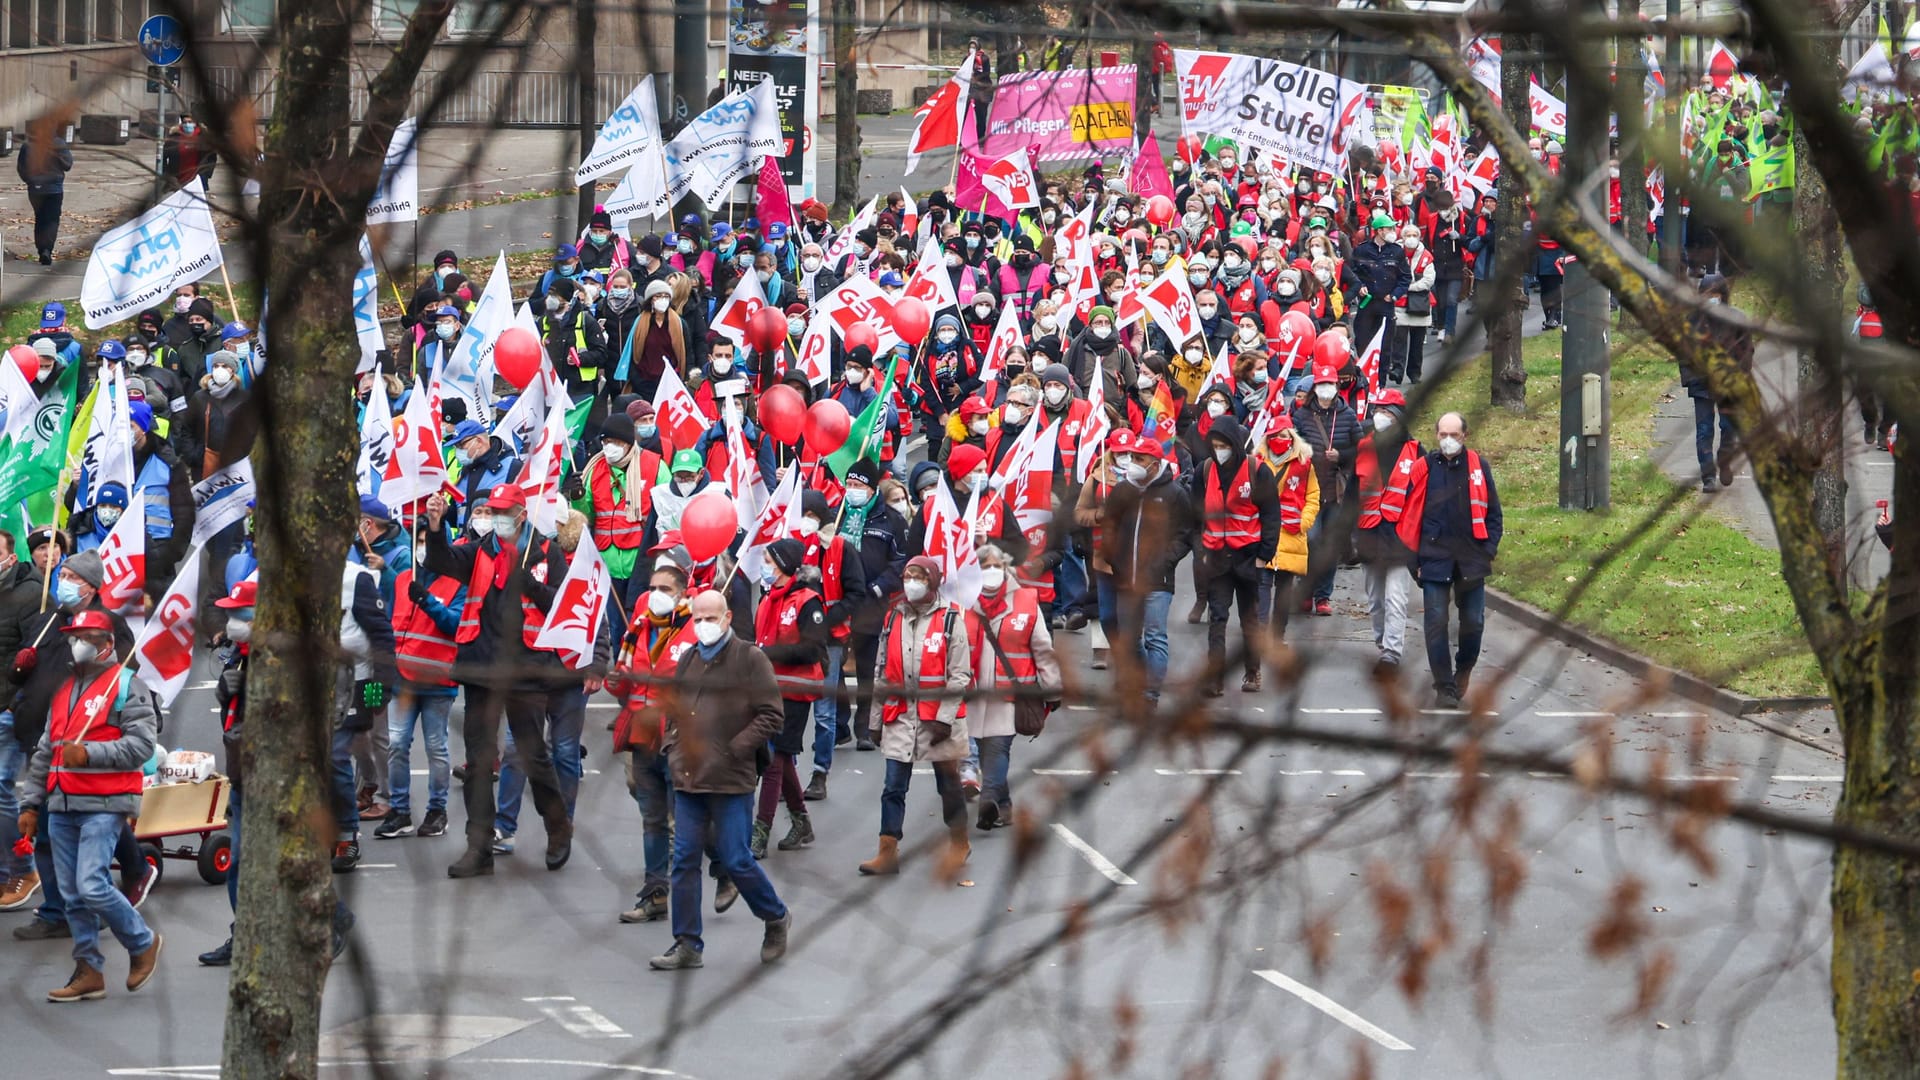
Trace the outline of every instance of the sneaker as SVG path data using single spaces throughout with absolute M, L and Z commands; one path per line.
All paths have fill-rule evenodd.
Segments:
M 380 840 L 407 837 L 415 832 L 410 813 L 395 812 L 387 816 L 374 831 L 374 837 Z
M 142 988 L 151 978 L 157 969 L 157 964 L 163 948 L 164 936 L 156 932 L 150 945 L 145 951 L 131 956 L 126 988 L 130 992 L 135 992 Z
M 564 818 L 559 825 L 549 828 L 544 861 L 545 868 L 549 871 L 558 871 L 569 861 L 574 831 L 572 821 Z
M 1093 649 L 1092 653 L 1091 670 L 1107 670 L 1109 665 L 1108 658 L 1108 649 Z
M 444 835 L 447 831 L 448 821 L 445 811 L 441 810 L 430 809 L 425 816 L 415 835 L 421 837 L 436 837 Z
M 66 1003 L 91 1000 L 99 1000 L 105 997 L 105 979 L 103 973 L 83 963 L 77 963 L 68 983 L 47 993 L 47 1001 L 55 1003 Z
M 1734 480 L 1734 463 L 1733 456 L 1729 454 L 1721 454 L 1718 464 L 1718 479 L 1722 487 L 1730 486 Z
M 1701 488 L 1702 492 L 1708 494 L 1714 493 L 1720 490 L 1720 487 L 1716 477 L 1712 476 L 1707 476 L 1702 479 Z
M 1435 695 L 1435 707 L 1441 709 L 1458 709 L 1462 699 L 1457 689 L 1449 687 L 1436 688 Z
M 356 802 L 357 812 L 363 817 L 367 816 L 369 810 L 373 807 L 378 790 L 377 784 L 365 784 L 358 790 Z
M 1241 692 L 1259 692 L 1262 687 L 1262 673 L 1257 672 L 1244 676 L 1241 688 Z
M 1187 616 L 1187 623 L 1192 624 L 1198 624 L 1206 618 L 1208 610 L 1207 602 L 1203 599 L 1196 599 Z
M 32 870 L 7 882 L 5 888 L 0 890 L 0 911 L 13 911 L 26 907 L 40 890 L 41 884 L 38 873 Z
M 834 745 L 837 747 L 846 746 L 854 741 L 854 736 L 850 727 L 837 727 Z
M 376 799 L 367 808 L 360 811 L 359 816 L 364 820 L 381 820 L 391 815 L 392 809 L 389 804 L 381 802 Z
M 151 863 L 146 863 L 141 878 L 130 888 L 125 890 L 125 894 L 132 907 L 137 910 L 142 906 L 150 894 L 152 888 L 160 876 L 159 868 Z
M 13 936 L 16 940 L 29 941 L 71 938 L 71 931 L 68 923 L 63 919 L 55 921 L 35 917 L 25 926 L 16 927 L 13 931 Z
M 1076 632 L 1085 628 L 1089 620 L 1083 611 L 1076 609 L 1068 614 L 1065 625 L 1065 629 L 1070 632 Z
M 989 831 L 1002 825 L 1000 818 L 998 804 L 991 801 L 984 801 L 980 804 L 977 816 L 976 827 L 982 831 Z
M 619 921 L 624 924 L 631 924 L 655 921 L 668 917 L 668 902 L 665 896 L 641 897 L 635 907 L 618 915 Z
M 649 959 L 648 965 L 652 970 L 669 971 L 695 969 L 703 966 L 703 955 L 689 943 L 676 939 L 675 943 L 666 953 Z
M 877 750 L 877 743 L 869 735 L 866 729 L 861 729 L 856 735 L 855 747 L 856 751 L 865 752 Z
M 1314 613 L 1316 616 L 1327 617 L 1332 615 L 1333 611 L 1330 599 L 1323 599 L 1314 601 Z
M 767 920 L 760 954 L 762 963 L 772 963 L 783 957 L 787 949 L 789 932 L 792 924 L 791 911 L 776 920 Z
M 357 921 L 352 911 L 343 906 L 337 907 L 331 930 L 331 960 L 338 960 L 349 944 L 349 936 Z
M 231 936 L 215 949 L 199 954 L 197 958 L 199 964 L 203 966 L 216 967 L 229 967 L 232 961 L 233 943 Z
M 826 773 L 815 771 L 812 776 L 802 796 L 805 801 L 822 801 L 827 798 Z
M 1067 624 L 1067 620 L 1065 616 L 1056 614 L 1049 619 L 1049 628 L 1052 630 L 1064 630 Z
M 966 768 L 963 763 L 961 779 L 961 784 L 964 797 L 969 800 L 975 799 L 979 796 L 982 786 L 977 771 Z
M 336 842 L 331 862 L 332 873 L 339 874 L 352 872 L 357 866 L 361 858 L 360 846 L 357 839 L 344 839 Z
M 714 904 L 714 910 L 716 914 L 726 912 L 739 897 L 738 888 L 730 878 L 721 878 L 716 881 Z
M 497 828 L 494 832 L 491 848 L 494 854 L 509 855 L 513 853 L 515 845 L 515 838 L 513 834 L 509 834 Z

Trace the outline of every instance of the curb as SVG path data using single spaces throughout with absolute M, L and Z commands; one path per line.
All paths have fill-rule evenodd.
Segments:
M 1838 738 L 1813 735 L 1765 714 L 1831 707 L 1831 698 L 1802 696 L 1770 698 L 1749 697 L 1718 687 L 1691 673 L 1669 667 L 1608 640 L 1557 619 L 1545 611 L 1489 586 L 1486 590 L 1487 608 L 1536 631 L 1591 654 L 1604 662 L 1639 677 L 1653 676 L 1666 680 L 1674 695 L 1747 721 L 1770 732 L 1836 756 L 1845 756 Z

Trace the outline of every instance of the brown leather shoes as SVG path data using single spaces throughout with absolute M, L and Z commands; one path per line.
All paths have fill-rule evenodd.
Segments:
M 157 965 L 163 946 L 163 936 L 156 932 L 152 944 L 142 953 L 131 955 L 129 973 L 126 985 L 128 992 L 135 992 L 142 988 L 151 978 L 157 969 Z
M 105 979 L 103 973 L 90 967 L 84 963 L 77 963 L 68 984 L 47 993 L 47 1001 L 55 1003 L 65 1003 L 101 999 L 105 997 Z

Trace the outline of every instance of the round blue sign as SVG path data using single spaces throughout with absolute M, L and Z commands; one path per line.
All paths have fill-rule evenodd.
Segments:
M 185 50 L 182 25 L 174 18 L 167 15 L 156 15 L 147 19 L 140 28 L 138 39 L 139 45 L 148 62 L 164 67 L 176 64 L 183 58 Z

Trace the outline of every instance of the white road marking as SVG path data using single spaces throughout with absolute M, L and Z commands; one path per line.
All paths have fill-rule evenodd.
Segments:
M 1234 776 L 1241 775 L 1241 771 L 1236 769 L 1217 769 L 1207 768 L 1173 769 L 1157 768 L 1153 771 L 1160 776 Z
M 1440 716 L 1461 716 L 1468 715 L 1468 710 L 1455 708 L 1424 708 L 1419 710 L 1422 714 Z M 1484 715 L 1497 718 L 1500 714 L 1496 711 L 1488 710 Z
M 379 869 L 394 869 L 398 868 L 398 864 L 394 863 L 385 863 L 381 864 L 371 863 L 357 863 L 358 869 L 366 870 Z
M 1381 710 L 1377 708 L 1302 708 L 1298 710 L 1301 714 L 1313 715 L 1381 715 Z
M 1044 776 L 1088 776 L 1093 775 L 1093 770 L 1087 769 L 1066 769 L 1044 768 L 1034 768 L 1030 770 L 1033 775 Z
M 216 681 L 208 681 L 204 682 L 186 684 L 182 689 L 185 691 L 203 691 L 213 689 L 216 685 Z
M 1388 1050 L 1411 1051 L 1413 1047 L 1319 992 L 1298 982 L 1275 970 L 1256 970 L 1252 974 L 1291 994 Z
M 1547 771 L 1528 771 L 1526 775 L 1533 778 L 1556 779 L 1561 779 L 1565 778 L 1565 774 Z
M 589 1006 L 577 1004 L 565 1004 L 576 1000 L 571 997 L 529 997 L 521 1000 L 540 1006 L 540 1011 L 572 1035 L 584 1038 L 632 1038 L 631 1034 L 626 1032 L 609 1019 Z
M 1844 781 L 1844 777 L 1840 775 L 1777 774 L 1770 778 L 1772 782 L 1781 783 L 1840 783 Z
M 1611 718 L 1615 716 L 1613 712 L 1599 711 L 1535 711 L 1534 716 L 1541 718 Z
M 1457 771 L 1409 771 L 1404 775 L 1411 779 L 1423 779 L 1456 780 L 1461 778 L 1462 774 Z M 1484 772 L 1476 772 L 1476 777 L 1484 779 L 1492 778 L 1492 774 Z
M 1330 770 L 1329 775 L 1335 776 L 1354 777 L 1363 777 L 1367 774 L 1364 771 L 1355 769 L 1339 769 L 1337 770 Z
M 1651 712 L 1645 715 L 1655 718 L 1697 718 L 1706 715 L 1696 711 L 1680 711 L 1678 712 Z
M 1080 705 L 1067 705 L 1066 708 L 1069 711 L 1096 711 L 1094 706 Z
M 1065 825 L 1055 822 L 1051 827 L 1055 834 L 1076 851 L 1092 866 L 1111 881 L 1121 886 L 1134 886 L 1139 883 L 1087 843 Z
M 1323 775 L 1323 770 L 1314 769 L 1312 770 L 1279 770 L 1277 775 L 1291 777 L 1314 776 Z

